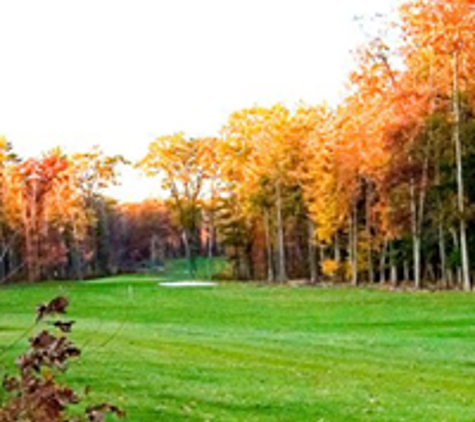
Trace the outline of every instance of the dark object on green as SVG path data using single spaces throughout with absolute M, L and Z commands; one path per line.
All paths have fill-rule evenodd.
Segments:
M 59 321 L 46 322 L 58 329 L 59 334 L 55 335 L 44 329 L 29 339 L 30 348 L 16 360 L 19 376 L 5 376 L 2 385 L 9 399 L 0 408 L 0 422 L 79 422 L 83 421 L 96 422 L 103 422 L 107 414 L 114 414 L 121 418 L 125 417 L 125 413 L 116 406 L 106 403 L 87 407 L 82 417 L 68 417 L 67 412 L 69 406 L 79 403 L 80 399 L 74 390 L 68 386 L 59 384 L 55 375 L 66 371 L 69 359 L 80 357 L 81 351 L 64 334 L 70 332 L 74 321 Z M 64 314 L 69 303 L 67 298 L 59 296 L 47 304 L 42 304 L 37 307 L 37 323 L 41 322 L 45 317 L 58 314 Z

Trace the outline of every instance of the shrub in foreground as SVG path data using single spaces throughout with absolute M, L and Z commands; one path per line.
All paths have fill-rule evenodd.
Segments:
M 84 416 L 68 416 L 68 410 L 71 406 L 79 403 L 80 397 L 71 387 L 58 381 L 58 374 L 66 372 L 69 359 L 80 357 L 81 351 L 67 336 L 71 331 L 74 321 L 54 320 L 46 320 L 46 318 L 52 318 L 59 314 L 65 314 L 69 302 L 67 298 L 60 296 L 48 303 L 38 305 L 36 323 L 43 325 L 47 324 L 53 327 L 54 333 L 47 329 L 42 329 L 29 340 L 30 346 L 28 350 L 17 359 L 18 374 L 14 376 L 5 376 L 3 380 L 3 388 L 7 394 L 7 400 L 0 408 L 0 422 L 99 422 L 104 421 L 107 414 L 111 413 L 121 418 L 125 416 L 124 412 L 115 406 L 108 403 L 102 403 L 85 408 Z

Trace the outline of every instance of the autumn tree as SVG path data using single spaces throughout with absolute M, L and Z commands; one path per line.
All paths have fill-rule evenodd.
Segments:
M 113 201 L 105 197 L 104 193 L 107 188 L 116 183 L 119 165 L 126 162 L 121 155 L 107 155 L 96 147 L 88 151 L 71 155 L 71 182 L 73 187 L 80 196 L 85 208 L 81 219 L 71 219 L 71 227 L 73 234 L 75 252 L 79 274 L 85 271 L 83 259 L 89 256 L 93 256 L 91 272 L 97 275 L 106 275 L 111 273 L 111 253 L 110 216 L 113 206 Z M 82 230 L 82 224 L 87 224 L 88 230 L 87 236 L 83 237 L 77 234 Z
M 148 176 L 160 176 L 162 189 L 169 194 L 173 201 L 177 220 L 182 230 L 182 236 L 186 254 L 189 264 L 189 272 L 191 277 L 196 276 L 196 257 L 200 249 L 199 225 L 201 217 L 201 207 L 206 183 L 209 177 L 204 157 L 208 150 L 208 145 L 201 138 L 187 138 L 182 132 L 174 135 L 159 137 L 149 145 L 148 153 L 139 164 Z
M 32 158 L 18 164 L 13 170 L 9 195 L 16 212 L 16 222 L 23 227 L 25 253 L 24 254 L 28 277 L 28 281 L 36 281 L 44 276 L 43 270 L 51 263 L 60 261 L 63 255 L 61 249 L 55 250 L 47 241 L 49 233 L 48 221 L 50 216 L 47 198 L 55 186 L 62 179 L 65 174 L 68 164 L 66 159 L 59 150 L 54 150 L 39 159 Z
M 180 229 L 173 224 L 171 207 L 168 202 L 149 199 L 139 203 L 129 203 L 117 204 L 113 218 L 112 233 L 114 247 L 117 251 L 116 266 L 121 272 L 131 272 L 148 268 L 153 270 L 157 266 L 162 265 L 165 259 L 175 258 L 181 255 Z
M 11 173 L 11 169 L 14 164 L 17 157 L 13 151 L 12 145 L 7 141 L 5 137 L 0 137 L 0 283 L 3 282 L 15 272 L 17 268 L 11 268 L 11 256 L 13 252 L 15 243 L 18 237 L 18 231 L 13 228 L 10 219 L 7 193 L 9 186 Z
M 474 30 L 475 26 L 475 4 L 472 0 L 430 1 L 417 0 L 404 3 L 401 8 L 401 15 L 403 23 L 403 29 L 408 41 L 406 53 L 411 70 L 414 74 L 428 73 L 435 90 L 434 95 L 444 95 L 451 98 L 452 118 L 452 137 L 455 150 L 455 170 L 457 186 L 457 202 L 459 218 L 459 232 L 463 285 L 465 290 L 471 290 L 469 258 L 467 241 L 466 202 L 463 169 L 463 143 L 460 132 L 461 121 L 460 102 L 460 92 L 469 92 L 472 87 L 471 76 L 475 62 L 473 53 L 475 44 Z
M 314 128 L 308 121 L 309 114 L 303 111 L 305 107 L 301 107 L 293 113 L 281 105 L 278 104 L 268 108 L 258 106 L 241 110 L 230 115 L 222 130 L 221 159 L 221 173 L 241 209 L 242 216 L 249 219 L 258 218 L 264 228 L 268 275 L 269 281 L 286 282 L 288 275 L 288 266 L 286 255 L 289 251 L 286 245 L 286 225 L 289 221 L 289 214 L 295 211 L 293 201 L 302 196 L 294 193 L 302 191 L 296 170 L 307 134 Z

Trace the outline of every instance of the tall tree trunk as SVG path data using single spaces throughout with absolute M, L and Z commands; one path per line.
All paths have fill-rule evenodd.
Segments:
M 439 191 L 437 191 L 436 198 L 437 207 L 438 211 L 438 242 L 440 265 L 440 280 L 442 285 L 448 288 L 448 274 L 446 253 L 445 238 L 443 223 L 441 216 L 442 204 L 441 196 Z M 441 186 L 440 185 L 440 170 L 437 162 L 435 173 L 435 182 L 437 187 Z
M 30 281 L 39 281 L 41 277 L 40 250 L 40 230 L 44 227 L 41 227 L 40 218 L 39 219 L 40 213 L 41 205 L 38 198 L 38 178 L 34 176 L 33 181 L 33 197 L 31 201 L 31 213 L 30 218 L 32 222 L 31 229 L 32 229 L 30 234 L 31 238 L 31 272 Z
M 372 200 L 371 187 L 368 181 L 366 191 L 366 205 L 365 209 L 366 217 L 366 229 L 368 240 L 368 259 L 367 263 L 368 267 L 368 280 L 372 285 L 375 279 L 374 272 L 373 258 L 372 254 L 373 246 L 373 239 L 371 229 L 372 228 L 371 221 L 371 202 Z
M 436 274 L 434 270 L 434 265 L 433 267 L 432 263 L 427 263 L 425 270 L 425 274 L 427 274 L 427 279 L 433 282 L 435 282 L 437 281 Z
M 207 268 L 208 278 L 211 279 L 213 275 L 213 257 L 214 239 L 215 235 L 214 224 L 214 217 L 212 212 L 211 212 L 209 224 L 208 242 L 207 247 Z
M 390 244 L 390 281 L 395 287 L 397 284 L 398 279 L 397 281 L 398 276 L 397 273 L 397 266 L 394 254 L 394 246 L 392 241 Z
M 32 227 L 31 209 L 31 205 L 28 201 L 22 204 L 21 210 L 22 214 L 23 225 L 25 230 L 25 250 L 24 259 L 26 266 L 27 275 L 28 281 L 32 282 L 35 281 L 34 261 L 33 244 L 33 237 L 32 232 L 34 231 Z
M 338 265 L 339 266 L 340 266 L 341 260 L 341 254 L 339 238 L 338 233 L 335 233 L 334 238 L 334 259 Z
M 405 282 L 409 281 L 410 279 L 410 272 L 409 263 L 406 258 L 403 263 L 403 277 Z
M 254 270 L 252 258 L 252 242 L 246 242 L 245 249 L 245 261 L 246 265 L 245 270 L 245 280 L 252 280 L 254 276 Z
M 65 269 L 65 276 L 77 280 L 83 280 L 82 261 L 81 252 L 80 248 L 80 244 L 77 232 L 74 222 L 73 221 L 72 226 L 68 225 L 64 231 L 63 236 L 64 241 L 68 251 L 68 262 Z
M 449 278 L 446 255 L 445 238 L 444 229 L 442 219 L 442 203 L 440 191 L 437 189 L 436 196 L 436 201 L 438 213 L 436 214 L 438 219 L 438 242 L 440 265 L 440 283 L 446 288 L 448 288 Z M 440 172 L 441 153 L 440 149 L 434 141 L 434 130 L 432 120 L 429 127 L 429 135 L 430 141 L 434 144 L 436 149 L 435 160 L 435 184 L 437 188 L 439 188 L 441 183 Z M 431 55 L 429 73 L 429 79 L 431 90 L 433 89 L 433 68 L 432 57 Z M 436 96 L 431 96 L 430 114 L 433 115 L 435 108 L 433 99 Z
M 450 269 L 447 269 L 447 285 L 449 286 L 453 286 L 454 284 L 454 277 L 452 269 L 448 268 Z
M 428 177 L 429 157 L 429 149 L 430 145 L 426 145 L 424 149 L 424 158 L 422 172 L 422 178 L 417 198 L 416 196 L 416 189 L 414 177 L 411 175 L 409 188 L 410 192 L 411 227 L 413 244 L 414 278 L 414 285 L 415 289 L 419 289 L 422 287 L 421 278 L 421 256 L 422 234 L 422 227 L 424 218 L 425 198 Z M 412 160 L 410 155 L 409 160 L 410 164 Z M 412 140 L 412 145 L 414 145 L 414 140 Z
M 6 274 L 6 258 L 7 254 L 6 252 L 8 247 L 6 239 L 6 236 L 7 230 L 3 223 L 4 222 L 0 222 L 0 227 L 1 245 L 0 266 L 0 284 L 5 280 Z
M 357 209 L 356 199 L 353 203 L 350 221 L 350 227 L 351 235 L 350 240 L 351 256 L 352 278 L 351 282 L 353 286 L 358 286 L 358 232 Z
M 380 255 L 379 269 L 380 273 L 380 283 L 383 284 L 386 282 L 386 257 L 388 245 L 388 240 L 385 236 L 382 249 Z
M 421 248 L 420 236 L 418 228 L 418 219 L 416 198 L 415 191 L 415 183 L 413 177 L 411 177 L 410 184 L 410 196 L 411 218 L 412 244 L 413 242 L 413 265 L 414 285 L 415 289 L 421 289 L 421 280 L 420 275 L 421 271 L 420 246 Z
M 314 240 L 315 234 L 315 226 L 311 218 L 308 218 L 308 251 L 310 275 L 310 282 L 313 284 L 317 283 L 318 279 L 317 265 L 316 258 L 316 253 Z
M 1 247 L 0 275 L 0 284 L 5 280 L 7 273 L 6 263 L 7 251 L 7 234 L 9 231 L 6 225 L 5 206 L 5 182 L 4 168 L 1 169 L 1 175 L 0 200 L 0 225 Z
M 105 276 L 111 274 L 111 242 L 109 222 L 109 214 L 104 199 L 100 198 L 96 200 L 95 205 L 98 218 L 96 225 L 95 241 L 96 245 L 95 270 L 99 276 Z
M 149 258 L 150 264 L 153 268 L 155 266 L 157 253 L 156 240 L 156 236 L 154 235 L 153 234 L 150 240 L 150 256 Z
M 73 245 L 71 253 L 72 257 L 74 272 L 74 276 L 76 280 L 83 280 L 84 277 L 81 250 L 78 239 L 76 238 L 72 240 Z
M 460 252 L 460 238 L 455 227 L 451 227 L 450 230 L 452 237 L 453 244 L 455 249 Z M 462 270 L 460 266 L 461 265 L 457 265 L 455 272 L 456 278 L 456 283 L 458 287 L 462 286 Z
M 445 248 L 445 240 L 444 231 L 443 227 L 442 222 L 439 221 L 438 226 L 438 244 L 439 248 L 440 266 L 440 271 L 441 281 L 442 285 L 448 288 L 447 265 L 446 255 Z
M 324 262 L 326 258 L 326 254 L 325 247 L 323 244 L 324 243 L 319 242 L 318 245 L 318 258 L 320 263 L 322 263 Z
M 0 284 L 3 283 L 6 277 L 6 259 L 7 255 L 6 253 L 7 247 L 3 240 L 1 247 L 1 251 L 0 268 Z
M 466 233 L 464 184 L 463 179 L 462 148 L 460 134 L 460 110 L 458 94 L 459 89 L 458 84 L 458 55 L 454 51 L 453 58 L 453 113 L 454 117 L 453 132 L 453 137 L 455 146 L 456 166 L 457 194 L 458 211 L 460 220 L 459 222 L 461 255 L 462 273 L 463 289 L 466 291 L 470 291 L 472 286 L 471 286 L 468 251 Z
M 192 249 L 190 235 L 185 229 L 182 233 L 182 236 L 183 244 L 185 251 L 185 256 L 187 261 L 188 267 L 188 272 L 191 279 L 195 279 L 195 274 L 193 262 Z M 236 254 L 238 254 L 237 251 Z
M 275 274 L 274 269 L 273 256 L 272 245 L 270 235 L 270 217 L 269 213 L 266 208 L 264 211 L 264 217 L 265 239 L 266 244 L 267 266 L 267 279 L 269 283 L 275 282 Z
M 281 183 L 279 179 L 276 184 L 276 200 L 277 222 L 277 233 L 278 251 L 277 274 L 277 282 L 283 283 L 287 281 L 285 250 L 284 236 L 283 219 L 282 200 Z
M 150 241 L 150 258 L 149 258 L 152 269 L 157 265 L 158 247 L 158 238 L 156 234 L 152 234 Z

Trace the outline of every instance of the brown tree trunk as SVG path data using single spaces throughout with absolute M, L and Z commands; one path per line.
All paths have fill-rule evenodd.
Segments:
M 452 236 L 453 244 L 456 250 L 460 251 L 460 241 L 459 243 L 460 238 L 457 232 L 456 228 L 451 227 L 450 231 Z M 457 286 L 462 286 L 463 288 L 462 281 L 462 270 L 460 266 L 458 265 L 455 271 L 456 281 Z
M 357 210 L 357 206 L 355 200 L 353 203 L 351 215 L 350 220 L 350 233 L 351 231 L 350 242 L 351 258 L 352 278 L 351 283 L 354 287 L 358 285 L 358 233 Z
M 410 196 L 411 218 L 412 243 L 413 245 L 413 261 L 414 289 L 420 289 L 421 287 L 420 268 L 421 270 L 420 247 L 421 245 L 419 232 L 418 227 L 418 221 L 417 206 L 415 192 L 415 183 L 413 178 L 411 176 L 410 185 Z
M 285 247 L 284 235 L 282 201 L 281 183 L 279 179 L 276 184 L 276 198 L 277 236 L 278 250 L 277 273 L 277 281 L 284 284 L 287 280 L 286 266 Z
M 380 271 L 380 283 L 383 284 L 386 282 L 386 255 L 387 253 L 388 241 L 386 237 L 384 240 L 382 249 L 380 255 L 379 269 Z
M 445 248 L 445 241 L 444 230 L 441 222 L 439 222 L 438 227 L 438 243 L 439 247 L 440 265 L 440 270 L 441 282 L 444 287 L 448 288 L 447 264 Z
M 270 217 L 267 208 L 264 212 L 264 217 L 265 239 L 266 244 L 267 266 L 267 279 L 270 284 L 275 281 L 274 265 L 273 260 L 273 256 L 272 245 L 270 235 Z
M 318 282 L 318 277 L 316 257 L 316 253 L 314 240 L 315 234 L 315 226 L 312 220 L 308 217 L 308 249 L 310 276 L 310 281 L 313 285 Z
M 394 254 L 393 242 L 391 242 L 390 245 L 390 281 L 393 286 L 397 286 L 398 276 L 397 265 L 395 261 Z
M 193 279 L 195 278 L 195 272 L 193 262 L 191 239 L 190 238 L 191 236 L 186 230 L 182 232 L 183 245 L 184 245 L 186 260 L 187 258 L 189 276 Z
M 368 280 L 372 285 L 375 279 L 374 270 L 372 251 L 373 247 L 373 239 L 371 229 L 372 225 L 371 224 L 371 202 L 372 198 L 370 186 L 368 182 L 366 192 L 366 210 L 365 208 L 366 216 L 366 230 L 368 238 L 368 259 L 367 263 L 368 267 Z
M 410 279 L 410 275 L 409 262 L 406 260 L 404 260 L 403 265 L 403 277 L 405 282 L 409 281 Z
M 458 56 L 456 52 L 454 52 L 453 59 L 453 113 L 454 117 L 453 132 L 453 137 L 455 146 L 456 166 L 457 194 L 457 200 L 459 216 L 460 243 L 462 271 L 463 290 L 470 291 L 472 287 L 470 277 L 468 250 L 466 234 L 465 207 L 465 201 L 463 177 L 462 152 L 462 148 L 460 134 L 460 110 L 458 94 Z
M 214 219 L 212 214 L 211 213 L 210 218 L 208 233 L 207 256 L 207 268 L 208 278 L 211 279 L 213 275 L 213 257 L 214 239 L 215 235 L 214 224 Z

